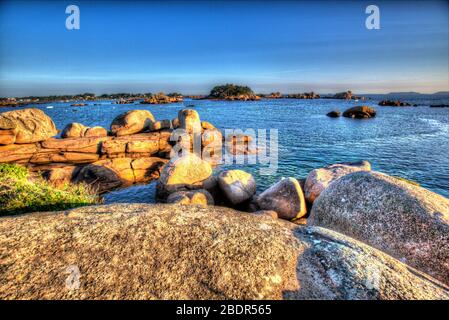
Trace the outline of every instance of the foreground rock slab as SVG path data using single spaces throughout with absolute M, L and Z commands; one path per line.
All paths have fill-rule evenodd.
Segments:
M 167 205 L 123 204 L 119 205 L 86 207 L 66 212 L 32 214 L 0 219 L 0 299 L 449 299 L 448 289 L 433 279 L 362 243 L 332 231 L 316 227 L 301 227 L 285 221 L 270 219 L 225 208 Z
M 367 243 L 436 278 L 449 285 L 449 199 L 417 186 L 377 172 L 358 172 L 347 175 L 332 183 L 320 196 L 315 202 L 308 223 L 332 229 Z

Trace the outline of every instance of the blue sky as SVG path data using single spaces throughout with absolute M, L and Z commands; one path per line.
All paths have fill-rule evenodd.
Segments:
M 0 1 L 0 96 L 11 96 L 86 93 L 179 91 L 185 93 L 207 93 L 213 85 L 229 82 L 250 85 L 256 92 L 300 92 L 313 90 L 322 94 L 349 89 L 361 93 L 380 93 L 394 91 L 408 91 L 431 92 L 449 90 L 449 5 L 447 1 L 351 1 L 335 3 L 331 1 L 226 1 L 182 1 L 178 2 L 122 1 Z M 365 7 L 374 3 L 380 7 L 381 30 L 365 29 Z M 67 30 L 65 7 L 74 3 L 80 7 L 80 30 Z

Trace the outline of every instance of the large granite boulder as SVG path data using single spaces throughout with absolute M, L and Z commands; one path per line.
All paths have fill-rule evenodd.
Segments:
M 0 219 L 0 299 L 273 299 L 449 299 L 448 288 L 430 277 L 367 245 L 335 232 L 317 227 L 304 227 L 280 220 L 235 211 L 229 208 L 170 205 L 121 204 L 106 206 L 90 206 L 62 212 L 28 214 Z
M 87 127 L 80 123 L 72 122 L 73 123 L 69 123 L 62 131 L 61 134 L 61 138 L 75 138 L 84 137 L 84 135 L 87 129 Z
M 161 175 L 157 185 L 157 197 L 160 199 L 164 199 L 171 193 L 178 191 L 182 191 L 198 189 L 204 189 L 204 183 L 212 174 L 212 169 L 210 164 L 192 153 L 189 153 L 181 157 L 174 157 L 167 163 L 161 173 Z
M 256 182 L 252 175 L 244 171 L 240 170 L 228 170 L 221 172 L 218 176 L 218 183 L 220 188 L 223 192 L 228 200 L 234 205 L 241 203 L 251 198 L 256 192 Z
M 147 110 L 132 110 L 121 114 L 112 121 L 111 128 L 112 133 L 118 136 L 129 135 L 141 132 L 150 129 L 155 120 L 154 116 Z
M 309 221 L 310 224 L 326 227 L 353 237 L 381 250 L 414 267 L 444 282 L 449 285 L 449 199 L 407 182 L 376 172 L 357 172 L 345 176 L 332 183 L 320 196 L 314 203 Z
M 371 164 L 367 161 L 361 161 L 359 162 L 349 162 L 345 163 L 335 164 L 322 168 L 312 170 L 307 177 L 304 187 L 304 191 L 306 199 L 308 203 L 312 204 L 315 200 L 328 185 L 333 181 L 345 175 L 353 172 L 362 171 L 371 171 Z
M 272 210 L 278 213 L 279 218 L 290 219 L 300 218 L 307 214 L 306 204 L 303 192 L 297 180 L 293 178 L 285 178 L 270 187 L 257 197 L 257 205 L 264 210 Z
M 0 144 L 9 144 L 13 143 L 22 144 L 37 142 L 46 140 L 57 134 L 57 130 L 54 123 L 51 118 L 47 116 L 41 109 L 30 108 L 28 109 L 17 110 L 1 113 L 0 116 Z
M 343 117 L 360 119 L 371 118 L 376 116 L 376 110 L 373 108 L 366 106 L 358 106 L 350 108 L 343 112 Z

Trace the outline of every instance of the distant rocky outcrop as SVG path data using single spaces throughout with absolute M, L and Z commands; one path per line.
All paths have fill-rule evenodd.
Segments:
M 225 85 L 215 86 L 211 91 L 207 99 L 230 100 L 245 100 L 243 101 L 252 100 L 260 100 L 260 97 L 254 94 L 254 93 L 249 87 L 245 86 L 241 86 L 233 84 L 227 84 Z
M 162 91 L 158 93 L 153 95 L 149 98 L 145 99 L 140 103 L 145 104 L 164 104 L 182 102 L 184 97 L 180 94 L 176 93 L 165 95 Z
M 228 208 L 170 205 L 122 204 L 118 205 L 85 207 L 62 212 L 30 214 L 0 219 L 0 270 L 0 299 L 245 299 L 430 299 L 449 299 L 448 288 L 432 278 L 361 242 L 324 228 L 299 226 L 264 215 L 243 213 Z
M 319 94 L 316 94 L 316 93 L 312 91 L 313 92 L 309 92 L 294 94 L 290 94 L 286 95 L 286 98 L 299 99 L 317 99 L 321 98 Z
M 353 92 L 349 90 L 345 92 L 340 92 L 333 95 L 334 96 L 326 97 L 329 98 L 335 99 L 354 100 L 365 100 L 366 98 L 361 96 L 357 96 L 352 93 Z
M 345 176 L 331 183 L 314 202 L 309 223 L 338 231 L 368 244 L 391 255 L 400 260 L 444 282 L 449 285 L 449 199 L 407 182 L 376 172 L 356 172 Z
M 412 106 L 411 104 L 406 102 L 402 102 L 398 100 L 383 100 L 378 103 L 379 106 L 390 106 L 399 107 Z
M 376 110 L 373 108 L 366 106 L 358 106 L 350 108 L 343 112 L 343 117 L 359 119 L 364 119 L 371 118 L 376 116 Z

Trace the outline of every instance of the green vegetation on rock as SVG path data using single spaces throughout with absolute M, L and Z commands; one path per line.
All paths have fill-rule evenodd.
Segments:
M 91 188 L 85 184 L 66 184 L 57 188 L 38 176 L 31 178 L 26 168 L 12 164 L 0 164 L 0 216 L 40 211 L 46 211 L 63 210 L 86 205 L 96 204 L 100 202 L 99 198 Z
M 210 95 L 211 98 L 221 99 L 225 99 L 230 97 L 243 95 L 254 96 L 254 92 L 247 86 L 241 86 L 233 84 L 227 84 L 225 85 L 216 86 L 211 90 Z

